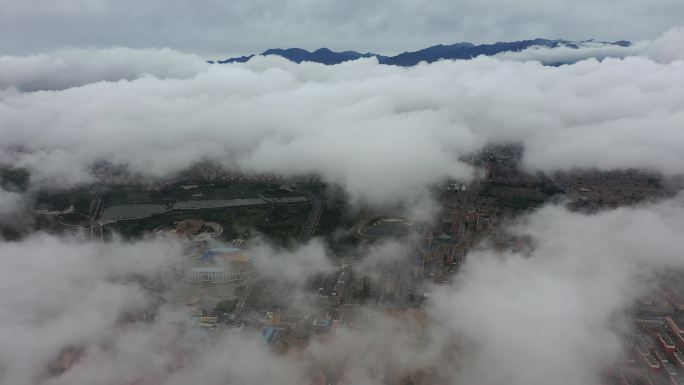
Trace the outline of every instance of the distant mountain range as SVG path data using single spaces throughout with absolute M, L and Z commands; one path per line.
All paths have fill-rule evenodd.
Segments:
M 571 48 L 578 48 L 583 43 L 594 42 L 591 40 L 578 42 L 563 40 L 534 39 L 519 41 L 477 45 L 465 42 L 448 45 L 438 45 L 412 52 L 406 52 L 393 56 L 387 56 L 374 53 L 361 53 L 354 51 L 335 52 L 327 48 L 321 48 L 312 52 L 300 48 L 278 49 L 268 49 L 257 56 L 277 55 L 297 63 L 305 61 L 327 64 L 337 64 L 347 61 L 361 58 L 376 57 L 381 64 L 404 66 L 413 66 L 423 61 L 430 63 L 442 59 L 471 59 L 480 55 L 491 56 L 505 52 L 517 52 L 535 46 L 540 46 L 554 48 L 563 46 Z M 222 64 L 226 63 L 245 62 L 257 55 L 250 55 L 209 62 Z M 627 47 L 632 44 L 628 41 L 621 40 L 614 42 L 597 42 L 603 44 Z

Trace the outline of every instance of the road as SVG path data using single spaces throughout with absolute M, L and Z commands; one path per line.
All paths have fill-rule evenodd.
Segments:
M 90 189 L 94 196 L 91 206 L 89 216 L 90 225 L 91 239 L 94 240 L 99 239 L 100 242 L 103 242 L 103 232 L 102 227 L 99 222 L 99 219 L 104 209 L 104 202 L 100 196 L 96 192 Z
M 299 238 L 302 242 L 306 242 L 311 239 L 314 234 L 320 218 L 322 210 L 322 203 L 319 197 L 310 192 L 303 189 L 297 186 L 297 190 L 309 198 L 310 203 L 311 201 L 312 208 L 310 213 L 306 220 Z

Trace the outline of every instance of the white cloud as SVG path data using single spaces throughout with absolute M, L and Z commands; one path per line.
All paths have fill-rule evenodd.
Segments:
M 20 193 L 5 190 L 0 187 L 0 221 L 5 217 L 15 214 L 21 211 L 25 204 L 24 199 Z
M 98 82 L 51 92 L 19 92 L 7 89 L 0 94 L 0 134 L 3 138 L 0 160 L 33 170 L 33 182 L 69 185 L 90 180 L 87 166 L 99 160 L 128 165 L 131 170 L 149 177 L 167 176 L 205 159 L 250 172 L 272 172 L 291 175 L 315 173 L 344 189 L 354 200 L 377 204 L 391 204 L 398 201 L 419 201 L 428 185 L 448 177 L 469 180 L 473 170 L 459 159 L 488 143 L 519 142 L 525 146 L 524 165 L 532 170 L 642 168 L 674 175 L 682 172 L 684 140 L 679 128 L 684 115 L 684 67 L 680 61 L 659 62 L 637 55 L 622 59 L 588 60 L 560 68 L 481 57 L 470 61 L 447 61 L 407 68 L 378 65 L 374 58 L 330 66 L 308 63 L 298 65 L 276 57 L 257 58 L 245 64 L 205 66 L 179 54 L 163 65 L 154 60 L 148 67 L 159 76 L 178 74 L 180 78 L 134 77 L 147 53 L 133 51 L 129 72 L 117 70 L 117 77 L 132 77 L 130 81 Z M 675 31 L 654 42 L 650 52 L 667 52 L 684 38 Z M 62 83 L 62 88 L 85 83 L 110 70 L 94 63 L 89 75 Z M 19 83 L 38 85 L 45 79 L 43 70 Z
M 175 56 L 169 63 L 109 68 L 100 63 L 81 74 L 68 66 L 71 76 L 52 84 L 42 70 L 10 79 L 0 95 L 0 160 L 31 169 L 33 183 L 68 185 L 91 180 L 87 167 L 99 159 L 124 165 L 148 177 L 169 175 L 205 158 L 241 170 L 287 174 L 318 173 L 329 183 L 338 184 L 355 200 L 382 206 L 402 201 L 422 202 L 430 185 L 446 177 L 469 179 L 473 171 L 459 159 L 489 143 L 520 142 L 525 146 L 524 165 L 533 170 L 644 168 L 668 174 L 683 173 L 684 67 L 676 51 L 682 35 L 669 32 L 641 56 L 587 61 L 557 68 L 536 63 L 485 58 L 404 68 L 380 66 L 372 58 L 330 67 L 308 63 L 297 65 L 278 58 L 258 58 L 242 65 L 195 66 L 196 60 Z M 412 334 L 414 325 L 382 319 L 367 331 L 343 331 L 310 350 L 345 358 L 349 377 L 368 384 L 380 379 L 370 370 L 387 359 L 398 365 L 439 363 L 454 382 L 517 385 L 547 384 L 551 378 L 568 385 L 594 383 L 603 364 L 617 357 L 622 345 L 616 318 L 645 288 L 634 283 L 637 276 L 683 265 L 681 257 L 684 210 L 680 200 L 586 216 L 553 206 L 538 211 L 513 230 L 534 237 L 536 248 L 527 256 L 483 250 L 472 254 L 454 286 L 439 290 L 427 312 L 428 334 Z M 164 306 L 159 321 L 120 329 L 115 323 L 122 311 L 145 309 L 151 299 L 136 285 L 120 285 L 110 278 L 134 272 L 152 275 L 181 252 L 178 245 L 159 240 L 101 245 L 37 234 L 19 242 L 0 242 L 0 382 L 31 385 L 65 345 L 78 344 L 88 348 L 86 356 L 55 384 L 109 383 L 123 372 L 127 381 L 150 375 L 170 384 L 225 382 L 226 378 L 242 383 L 300 383 L 312 361 L 298 356 L 275 356 L 253 339 L 224 338 L 194 361 L 172 373 L 166 371 L 176 363 L 160 341 L 169 341 L 176 315 Z M 315 242 L 287 254 L 264 247 L 255 249 L 257 264 L 266 274 L 295 280 L 330 267 L 323 244 Z M 391 260 L 403 252 L 399 244 L 389 243 L 370 249 L 371 262 Z M 16 89 L 57 88 L 53 91 L 24 92 Z M 131 61 L 146 63 L 146 52 Z M 152 72 L 153 76 L 139 76 L 139 71 Z M 431 212 L 428 204 L 416 211 Z M 12 193 L 0 198 L 12 202 Z
M 569 212 L 558 206 L 545 207 L 529 217 L 527 221 L 515 229 L 517 233 L 531 235 L 536 246 L 530 256 L 484 251 L 469 254 L 465 270 L 457 279 L 455 287 L 439 291 L 432 309 L 436 318 L 469 348 L 462 356 L 462 371 L 458 373 L 468 383 L 546 384 L 551 378 L 562 385 L 597 383 L 603 368 L 619 359 L 620 353 L 627 344 L 621 334 L 625 326 L 621 321 L 623 313 L 649 287 L 645 284 L 658 271 L 684 268 L 681 256 L 682 240 L 678 235 L 684 228 L 682 200 L 678 199 L 639 208 L 626 208 L 590 215 Z
M 583 60 L 592 59 L 602 60 L 606 58 L 623 58 L 631 56 L 641 56 L 648 57 L 660 63 L 670 63 L 674 61 L 683 59 L 682 53 L 684 49 L 684 28 L 676 27 L 669 30 L 664 34 L 654 40 L 639 41 L 627 46 L 623 46 L 593 41 L 575 43 L 576 47 L 562 46 L 553 48 L 544 46 L 534 46 L 521 51 L 512 52 L 506 52 L 495 55 L 495 57 L 508 60 L 527 61 L 535 60 L 547 64 L 559 64 L 572 63 Z
M 77 239 L 62 239 L 43 234 L 31 236 L 19 242 L 0 242 L 0 337 L 3 342 L 0 348 L 0 383 L 23 385 L 33 384 L 49 367 L 59 355 L 62 349 L 68 346 L 83 346 L 89 349 L 105 343 L 116 334 L 116 322 L 123 312 L 144 310 L 151 302 L 137 284 L 120 284 L 117 280 L 131 274 L 153 278 L 160 267 L 172 261 L 180 255 L 180 246 L 170 241 L 147 241 L 130 244 L 115 242 L 107 244 L 85 243 Z
M 263 243 L 255 244 L 249 248 L 250 255 L 252 255 L 255 265 L 260 274 L 274 280 L 281 279 L 293 282 L 298 284 L 302 284 L 312 275 L 333 269 L 333 263 L 325 246 L 319 238 L 314 238 L 313 240 L 292 250 L 285 249 L 281 250 L 274 249 L 270 245 Z
M 677 60 L 684 60 L 684 27 L 673 27 L 663 35 L 654 40 L 648 44 L 645 50 L 645 54 L 661 62 L 669 62 Z
M 643 53 L 647 43 L 638 42 L 626 47 L 598 42 L 587 42 L 577 43 L 576 47 L 572 47 L 563 45 L 555 48 L 544 46 L 535 46 L 519 51 L 511 51 L 498 54 L 493 57 L 501 59 L 523 61 L 539 61 L 545 64 L 549 64 L 553 65 L 560 64 L 572 63 L 583 60 L 592 59 L 602 60 L 608 57 L 615 58 L 623 58 L 629 56 L 635 56 Z
M 207 63 L 197 56 L 185 54 L 168 49 L 156 49 L 138 50 L 122 47 L 97 50 L 89 49 L 62 49 L 49 54 L 39 54 L 27 56 L 0 56 L 0 88 L 15 87 L 23 91 L 46 90 L 58 90 L 100 81 L 132 80 L 147 75 L 163 78 L 188 78 L 207 67 Z
M 298 384 L 327 365 L 342 365 L 344 376 L 355 382 L 373 384 L 400 373 L 422 368 L 454 383 L 546 384 L 551 376 L 567 385 L 596 383 L 605 365 L 618 358 L 623 347 L 621 315 L 648 287 L 639 277 L 649 277 L 659 271 L 683 268 L 681 233 L 684 229 L 684 206 L 679 198 L 657 204 L 613 210 L 594 215 L 575 214 L 555 205 L 543 208 L 512 229 L 515 233 L 532 235 L 535 247 L 529 256 L 481 250 L 471 254 L 453 286 L 437 288 L 424 316 L 408 310 L 399 317 L 358 308 L 360 329 L 340 329 L 322 339 L 315 339 L 305 352 L 274 353 L 255 336 L 224 335 L 181 361 L 177 354 L 183 313 L 163 305 L 155 322 L 116 325 L 121 312 L 144 309 L 151 299 L 135 284 L 120 284 L 110 278 L 136 273 L 153 277 L 157 270 L 180 257 L 180 246 L 163 239 L 127 244 L 117 242 L 103 245 L 38 235 L 14 243 L 0 243 L 0 339 L 0 382 L 22 385 L 34 383 L 64 346 L 84 346 L 83 357 L 62 376 L 46 378 L 48 384 L 96 384 L 150 381 L 171 385 L 193 381 L 211 384 L 228 382 Z M 284 256 L 291 267 L 271 259 L 271 273 L 279 269 L 290 279 L 302 279 L 302 274 L 288 275 L 295 268 L 304 271 L 324 253 L 316 243 Z M 373 250 L 377 260 L 403 251 L 391 243 Z

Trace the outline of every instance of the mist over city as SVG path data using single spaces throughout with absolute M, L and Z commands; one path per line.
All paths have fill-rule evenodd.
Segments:
M 586 1 L 453 1 L 305 2 L 121 1 L 67 0 L 53 3 L 7 0 L 0 3 L 0 187 L 0 385 L 579 385 L 684 384 L 684 25 L 684 5 L 679 0 L 594 2 Z

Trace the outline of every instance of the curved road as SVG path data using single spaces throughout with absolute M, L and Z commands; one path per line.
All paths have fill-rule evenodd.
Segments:
M 322 203 L 319 197 L 308 191 L 300 187 L 297 187 L 297 190 L 307 196 L 312 205 L 312 209 L 308 216 L 304 225 L 301 233 L 299 237 L 300 241 L 307 242 L 313 235 L 320 218 L 322 210 Z
M 89 215 L 91 236 L 92 241 L 99 237 L 100 242 L 103 242 L 103 233 L 101 224 L 99 223 L 99 219 L 101 216 L 104 209 L 104 202 L 100 196 L 91 188 L 91 191 L 94 196 L 91 206 Z

